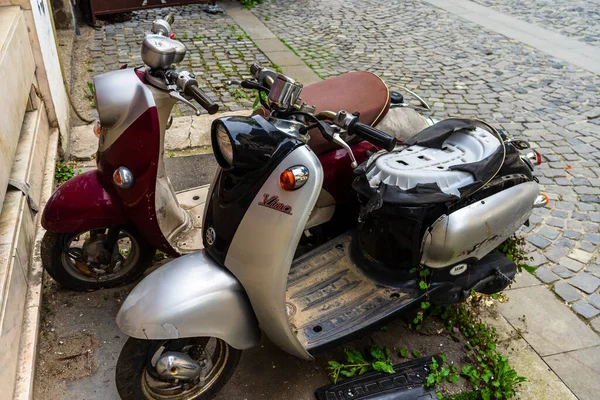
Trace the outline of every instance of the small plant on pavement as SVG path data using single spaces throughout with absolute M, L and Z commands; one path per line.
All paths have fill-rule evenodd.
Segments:
M 426 380 L 425 386 L 429 387 L 440 384 L 444 382 L 448 382 L 453 384 L 457 382 L 460 378 L 455 366 L 447 363 L 447 358 L 445 354 L 440 354 L 439 358 L 441 362 L 440 364 L 436 358 L 432 357 L 432 362 L 429 366 L 429 374 Z M 436 393 L 438 398 L 442 398 L 443 396 L 440 391 L 436 388 Z
M 377 371 L 392 374 L 395 372 L 390 357 L 390 350 L 386 347 L 381 347 L 374 345 L 369 348 L 369 357 L 365 358 L 360 351 L 353 349 L 346 349 L 345 352 L 346 363 L 339 363 L 335 361 L 328 361 L 329 366 L 328 369 L 335 384 L 341 375 L 347 378 L 363 374 L 370 371 Z
M 70 179 L 75 175 L 75 173 L 74 169 L 70 166 L 63 162 L 59 162 L 56 164 L 55 171 L 55 178 L 59 185 L 64 183 Z
M 263 1 L 261 0 L 240 0 L 241 3 L 244 8 L 250 9 L 258 5 L 263 3 Z
M 532 259 L 532 258 L 526 255 L 526 252 L 524 248 L 525 244 L 524 238 L 514 234 L 510 237 L 498 247 L 498 250 L 502 252 L 505 256 L 511 260 L 516 263 L 518 272 L 520 272 L 524 269 L 532 274 L 536 269 L 526 263 Z
M 419 310 L 409 325 L 410 328 L 417 330 L 421 329 L 424 316 L 425 312 L 432 306 L 429 300 L 429 291 L 428 293 L 429 285 L 427 279 L 430 274 L 430 270 L 424 267 L 419 270 L 419 275 L 420 279 L 418 284 L 420 289 L 424 291 L 426 296 L 426 300 L 422 301 Z
M 93 83 L 91 82 L 87 82 L 88 91 L 89 91 L 88 97 L 90 101 L 90 106 L 93 108 L 95 108 L 95 100 L 94 102 L 95 94 L 95 87 Z
M 437 307 L 431 313 L 440 317 L 446 323 L 446 328 L 450 334 L 461 332 L 466 340 L 466 354 L 470 362 L 462 368 L 460 375 L 470 381 L 475 390 L 475 398 L 484 400 L 497 399 L 508 399 L 514 397 L 517 384 L 527 381 L 525 377 L 519 376 L 515 370 L 511 368 L 506 357 L 502 356 L 496 349 L 497 336 L 495 328 L 490 328 L 480 321 L 474 313 L 466 304 Z M 443 365 L 446 361 L 445 356 L 441 365 L 434 359 L 430 366 L 431 378 L 427 378 L 427 385 L 439 384 L 446 379 L 453 384 L 457 381 L 456 372 L 451 366 L 447 367 Z M 438 398 L 442 399 L 445 395 L 438 391 Z

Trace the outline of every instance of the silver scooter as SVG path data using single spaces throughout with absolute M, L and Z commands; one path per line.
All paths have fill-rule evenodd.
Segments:
M 262 333 L 283 350 L 302 359 L 311 360 L 315 351 L 379 326 L 426 298 L 436 305 L 462 302 L 472 290 L 493 294 L 505 288 L 515 275 L 516 265 L 495 249 L 526 222 L 533 208 L 547 205 L 532 174 L 537 154 L 521 155 L 528 143 L 511 139 L 480 121 L 453 119 L 438 122 L 403 142 L 379 130 L 359 122 L 359 116 L 344 111 L 316 113 L 300 100 L 302 85 L 279 73 L 267 89 L 257 81 L 246 81 L 243 86 L 268 91 L 267 116 L 221 118 L 213 123 L 211 136 L 214 153 L 220 167 L 210 187 L 203 215 L 203 250 L 171 261 L 142 280 L 126 299 L 117 315 L 117 325 L 129 337 L 120 355 L 116 370 L 117 388 L 122 399 L 209 399 L 227 382 L 238 362 L 242 350 L 258 345 Z M 320 230 L 335 218 L 335 205 L 322 200 L 331 198 L 323 189 L 323 167 L 307 143 L 311 130 L 351 152 L 348 143 L 356 136 L 375 145 L 355 172 L 354 188 L 360 207 L 358 214 L 344 218 L 348 224 L 336 224 Z M 419 287 L 419 269 L 429 269 L 427 291 Z

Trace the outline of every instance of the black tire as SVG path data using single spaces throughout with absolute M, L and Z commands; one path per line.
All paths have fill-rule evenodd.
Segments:
M 102 288 L 109 288 L 124 285 L 132 282 L 139 278 L 152 263 L 157 250 L 145 240 L 135 230 L 128 228 L 124 228 L 131 240 L 135 240 L 138 250 L 137 260 L 125 273 L 113 279 L 109 279 L 101 280 L 77 275 L 68 271 L 69 266 L 65 265 L 65 258 L 62 243 L 75 235 L 74 233 L 62 233 L 46 232 L 42 240 L 41 247 L 41 256 L 43 267 L 55 281 L 65 288 L 80 291 L 96 290 Z
M 200 339 L 195 338 L 172 340 L 146 340 L 129 338 L 120 353 L 116 368 L 116 386 L 121 399 L 128 400 L 162 399 L 158 397 L 153 397 L 144 392 L 143 381 L 147 373 L 146 370 L 157 349 L 170 343 L 179 347 L 184 347 L 189 341 Z M 224 364 L 219 374 L 201 394 L 189 396 L 175 396 L 167 398 L 174 400 L 209 400 L 226 384 L 233 374 L 238 364 L 242 351 L 233 348 L 220 339 L 216 339 L 226 351 L 224 358 Z

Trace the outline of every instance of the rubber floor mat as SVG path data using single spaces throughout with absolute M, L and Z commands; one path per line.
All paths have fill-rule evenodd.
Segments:
M 330 241 L 297 259 L 292 266 L 288 279 L 288 286 L 286 294 L 289 319 L 298 338 L 306 349 L 313 349 L 361 330 L 393 314 L 405 305 L 415 300 L 415 293 L 409 289 L 401 289 L 381 286 L 363 275 L 350 258 L 351 232 Z
M 432 400 L 437 399 L 434 387 L 425 389 L 424 384 L 429 372 L 427 367 L 431 362 L 431 357 L 424 357 L 394 365 L 395 374 L 372 372 L 319 388 L 315 393 L 317 400 Z

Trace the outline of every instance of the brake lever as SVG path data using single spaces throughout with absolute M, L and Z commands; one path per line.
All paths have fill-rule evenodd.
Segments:
M 335 132 L 333 135 L 333 142 L 334 142 L 345 149 L 349 155 L 351 159 L 351 166 L 353 169 L 357 168 L 358 164 L 354 155 L 350 147 L 341 137 L 339 133 Z
M 192 103 L 188 100 L 183 97 L 177 90 L 172 88 L 173 87 L 169 87 L 169 96 L 174 99 L 183 103 L 195 110 L 195 112 L 196 116 L 200 116 L 201 114 L 200 110 Z

